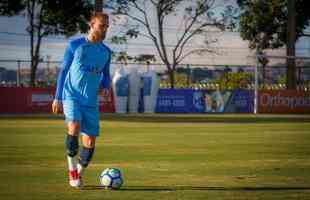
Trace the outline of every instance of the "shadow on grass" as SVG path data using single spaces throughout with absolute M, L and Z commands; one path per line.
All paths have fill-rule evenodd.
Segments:
M 279 191 L 298 190 L 310 190 L 310 187 L 279 187 L 275 186 L 265 187 L 215 187 L 195 186 L 125 186 L 118 190 L 119 191 L 187 191 L 185 190 L 192 191 L 205 191 L 203 190 L 210 191 Z M 84 186 L 83 186 L 82 190 L 104 190 L 105 188 L 101 186 L 90 185 L 86 185 Z

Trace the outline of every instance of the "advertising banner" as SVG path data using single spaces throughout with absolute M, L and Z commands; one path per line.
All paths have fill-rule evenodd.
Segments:
M 111 88 L 108 95 L 105 95 L 101 93 L 98 97 L 99 103 L 99 111 L 103 113 L 114 113 L 115 111 L 115 103 L 114 98 L 113 91 Z
M 51 107 L 54 96 L 55 88 L 33 88 L 11 87 L 0 87 L 0 95 L 1 93 L 0 102 L 0 113 L 51 113 Z M 99 96 L 99 108 L 101 112 L 114 112 L 115 108 L 114 107 L 114 102 L 113 95 L 111 90 L 108 96 Z
M 228 90 L 221 91 L 219 90 L 204 90 L 205 107 L 204 112 L 221 113 L 225 112 L 226 107 L 229 101 L 232 94 L 232 92 Z
M 250 90 L 233 90 L 231 94 L 231 96 L 226 104 L 225 108 L 225 112 L 230 113 L 253 113 L 254 109 L 254 91 Z
M 44 112 L 51 112 L 51 105 L 54 98 L 54 89 L 31 88 L 4 87 L 0 87 L 1 98 L 0 99 L 0 113 L 21 113 Z
M 301 91 L 293 90 L 281 90 L 275 91 L 276 90 L 267 91 L 269 90 L 264 90 L 259 92 L 259 97 L 258 101 L 259 105 L 258 110 L 259 113 L 310 113 L 310 92 Z
M 253 113 L 253 104 L 254 92 L 250 90 L 227 90 L 223 91 L 213 90 L 176 89 L 159 89 L 158 94 L 155 112 L 160 113 Z M 1 96 L 0 101 L 0 113 L 50 113 L 55 90 L 54 88 L 47 89 L 43 88 L 28 88 L 6 87 L 0 87 L 0 92 Z M 308 92 L 292 90 L 286 90 L 270 91 L 265 90 L 259 91 L 258 108 L 258 113 L 310 113 L 310 93 Z M 101 112 L 115 112 L 115 103 L 112 90 L 111 90 L 108 96 L 99 95 L 99 104 Z M 143 111 L 143 101 L 140 101 L 139 111 Z M 140 100 L 142 99 L 144 90 L 140 95 Z
M 227 90 L 222 91 L 216 90 L 204 90 L 182 89 L 160 89 L 158 95 L 157 101 L 156 112 L 163 113 L 228 113 L 248 113 L 253 112 L 253 98 L 254 94 L 253 91 L 245 90 L 233 90 L 235 91 Z
M 160 89 L 158 92 L 157 102 L 156 106 L 155 111 L 159 113 L 186 113 L 191 112 L 192 103 L 193 91 L 194 90 L 188 89 Z

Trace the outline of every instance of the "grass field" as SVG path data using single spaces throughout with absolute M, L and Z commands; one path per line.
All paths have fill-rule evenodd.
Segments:
M 32 116 L 0 116 L 0 199 L 6 200 L 45 199 L 65 200 L 78 199 L 84 200 L 93 199 L 120 199 L 124 200 L 143 199 L 147 200 L 198 199 L 268 199 L 272 200 L 295 199 L 310 199 L 310 115 L 289 115 L 184 115 L 104 115 L 101 124 L 101 136 L 98 140 L 96 150 L 92 164 L 88 168 L 84 177 L 85 187 L 81 190 L 73 189 L 68 186 L 64 144 L 66 129 L 62 117 L 56 117 L 40 115 Z M 101 171 L 107 167 L 120 167 L 124 175 L 125 183 L 120 191 L 110 191 L 100 188 L 98 177 Z

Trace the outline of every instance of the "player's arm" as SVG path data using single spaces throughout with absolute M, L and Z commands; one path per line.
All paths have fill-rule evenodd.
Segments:
M 110 71 L 111 57 L 111 53 L 106 64 L 105 65 L 104 70 L 101 76 L 101 85 L 103 89 L 103 95 L 106 96 L 107 96 L 109 91 L 110 85 Z
M 56 92 L 55 94 L 55 98 L 52 104 L 52 110 L 54 114 L 60 113 L 62 105 L 62 96 L 65 79 L 66 77 L 73 60 L 73 53 L 69 45 L 66 49 L 64 54 L 64 58 L 62 66 L 60 71 L 58 75 Z

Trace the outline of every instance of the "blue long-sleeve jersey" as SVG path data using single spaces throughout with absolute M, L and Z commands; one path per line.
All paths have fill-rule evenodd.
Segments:
M 60 100 L 73 100 L 77 101 L 80 105 L 93 106 L 98 106 L 98 95 L 100 84 L 105 88 L 109 88 L 110 82 L 110 68 L 111 58 L 112 52 L 107 46 L 102 43 L 92 43 L 87 41 L 85 37 L 82 37 L 71 41 L 65 51 L 63 64 L 60 72 L 58 76 L 56 93 L 55 95 L 55 99 Z

